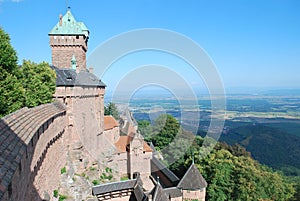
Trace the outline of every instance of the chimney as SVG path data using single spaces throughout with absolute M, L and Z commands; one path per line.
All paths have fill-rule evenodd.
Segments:
M 93 73 L 93 69 L 94 71 L 93 67 L 89 67 L 89 72 L 92 73 Z
M 62 26 L 62 14 L 60 14 L 59 17 L 59 26 Z

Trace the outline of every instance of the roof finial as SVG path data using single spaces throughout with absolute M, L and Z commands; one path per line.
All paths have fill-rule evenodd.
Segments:
M 59 16 L 59 26 L 62 26 L 62 17 L 63 17 L 61 13 Z

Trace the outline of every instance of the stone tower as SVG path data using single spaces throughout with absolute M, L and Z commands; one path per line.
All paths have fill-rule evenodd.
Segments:
M 89 37 L 89 31 L 83 22 L 77 22 L 69 8 L 64 16 L 60 15 L 59 18 L 59 22 L 54 26 L 49 34 L 50 40 L 50 45 L 52 49 L 52 65 L 58 68 L 74 68 L 74 63 L 71 62 L 76 59 L 76 67 L 78 71 L 86 70 L 86 52 L 88 48 L 87 44 Z
M 152 182 L 151 183 L 149 178 L 151 174 L 151 162 L 150 162 L 152 158 L 152 150 L 145 142 L 142 136 L 138 131 L 134 135 L 127 148 L 128 148 L 127 158 L 129 178 L 131 179 L 135 179 L 138 173 L 140 177 L 144 184 L 144 188 L 148 190 L 149 190 L 153 187 L 153 183 Z

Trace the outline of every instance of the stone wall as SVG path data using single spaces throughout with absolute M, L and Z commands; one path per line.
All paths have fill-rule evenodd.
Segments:
M 82 112 L 84 111 L 88 112 L 92 110 L 93 119 L 84 119 L 90 122 L 96 119 L 99 130 L 98 132 L 101 133 L 103 132 L 104 124 L 104 100 L 105 88 L 98 87 L 80 86 L 73 87 L 63 86 L 58 86 L 54 95 L 55 99 L 67 105 L 67 113 L 69 125 L 74 125 L 74 122 L 78 116 L 78 118 L 82 116 Z
M 73 55 L 75 56 L 77 63 L 77 67 L 81 70 L 85 70 L 86 68 L 86 56 L 87 46 L 85 36 L 64 36 L 60 35 L 62 36 L 50 36 L 50 45 L 52 49 L 52 65 L 53 65 L 59 68 L 71 68 L 71 60 Z
M 5 117 L 0 120 L 1 137 L 0 144 L 1 153 L 0 160 L 0 200 L 19 200 L 25 201 L 34 200 L 40 200 L 49 198 L 55 188 L 58 184 L 58 177 L 61 166 L 64 162 L 63 137 L 66 133 L 66 118 L 65 108 L 61 103 L 55 102 L 56 103 L 42 105 L 31 109 L 24 108 L 13 113 Z
M 206 189 L 204 188 L 205 189 L 197 190 L 185 190 L 181 191 L 183 192 L 183 199 L 186 200 L 194 200 L 196 199 L 200 201 L 205 201 Z
M 104 130 L 103 134 L 105 138 L 106 138 L 113 144 L 117 142 L 120 136 L 119 135 L 120 131 L 119 127 L 115 127 L 113 128 L 108 130 Z

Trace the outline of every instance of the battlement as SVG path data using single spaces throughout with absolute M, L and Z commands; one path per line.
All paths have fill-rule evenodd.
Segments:
M 59 68 L 71 68 L 72 66 L 71 62 L 72 58 L 76 58 L 76 67 L 80 71 L 86 71 L 86 54 L 88 47 L 89 31 L 85 25 L 85 24 L 81 22 L 77 22 L 69 9 L 64 16 L 60 15 L 59 21 L 52 29 L 49 34 L 50 40 L 50 44 L 52 51 L 52 64 Z

